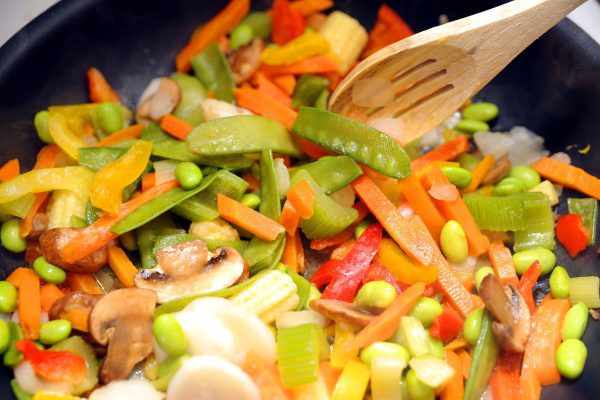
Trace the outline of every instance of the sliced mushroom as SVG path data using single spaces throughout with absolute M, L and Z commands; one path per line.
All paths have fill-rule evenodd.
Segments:
M 505 351 L 518 353 L 524 351 L 531 332 L 531 319 L 528 307 L 518 289 L 512 284 L 508 284 L 503 287 L 499 280 L 493 275 L 490 274 L 485 277 L 480 285 L 479 294 L 484 302 L 486 307 L 495 319 L 492 325 L 492 330 L 499 344 Z
M 153 121 L 158 122 L 166 115 L 172 112 L 179 103 L 181 94 L 180 89 L 174 80 L 166 77 L 160 77 L 151 81 L 144 91 L 139 101 L 136 113 L 136 118 L 138 122 L 146 122 Z
M 213 252 L 209 252 L 206 247 L 206 243 L 200 240 L 193 240 L 170 246 L 164 247 L 157 251 L 156 256 L 159 265 L 152 269 L 139 270 L 134 280 L 135 287 L 154 290 L 157 294 L 158 303 L 163 303 L 182 296 L 201 293 L 206 293 L 230 287 L 243 276 L 245 268 L 243 259 L 237 250 L 226 247 L 218 248 Z
M 100 370 L 99 376 L 103 383 L 126 378 L 136 364 L 152 353 L 153 347 L 152 320 L 156 302 L 156 295 L 153 291 L 135 288 L 127 288 L 113 291 L 102 297 L 93 308 L 90 314 L 89 321 L 90 334 L 95 341 L 102 345 L 108 345 L 108 351 Z
M 242 83 L 249 79 L 259 67 L 261 62 L 261 54 L 264 48 L 264 43 L 260 38 L 256 38 L 249 44 L 241 47 L 228 55 L 228 59 L 236 84 Z
M 107 247 L 104 246 L 85 257 L 74 263 L 70 263 L 64 260 L 61 254 L 62 250 L 82 228 L 56 228 L 45 231 L 39 238 L 39 241 L 42 252 L 47 261 L 52 264 L 60 267 L 68 271 L 79 273 L 91 273 L 96 271 L 108 262 Z
M 315 299 L 310 302 L 310 306 L 313 310 L 318 312 L 328 318 L 337 322 L 341 322 L 357 326 L 365 326 L 373 320 L 377 314 L 369 310 L 363 309 L 358 307 L 352 303 L 342 301 L 325 299 Z
M 485 185 L 492 185 L 499 181 L 508 175 L 510 171 L 511 167 L 511 163 L 509 159 L 507 154 L 502 155 L 490 169 L 485 176 L 481 182 Z
M 88 332 L 89 330 L 88 322 L 91 311 L 102 296 L 83 292 L 73 292 L 56 300 L 50 309 L 48 314 L 49 320 L 64 319 L 69 320 L 72 324 L 73 328 L 83 332 Z

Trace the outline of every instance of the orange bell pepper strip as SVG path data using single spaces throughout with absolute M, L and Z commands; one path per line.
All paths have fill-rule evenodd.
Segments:
M 285 228 L 277 222 L 254 210 L 222 194 L 217 194 L 217 205 L 218 211 L 222 218 L 246 230 L 264 240 L 271 241 L 276 239 L 278 235 L 284 232 Z
M 417 179 L 412 176 L 409 176 L 401 181 L 403 188 L 403 193 L 406 199 L 417 215 L 419 215 L 431 233 L 434 239 L 439 242 L 440 234 L 443 227 L 446 221 L 437 209 L 430 196 Z
M 491 243 L 488 250 L 488 254 L 496 275 L 502 284 L 512 283 L 516 286 L 519 282 L 510 250 L 500 241 L 496 241 Z
M 285 228 L 288 235 L 291 236 L 295 235 L 300 219 L 300 216 L 295 208 L 292 203 L 287 199 L 282 209 L 278 222 Z
M 287 195 L 287 198 L 297 211 L 301 218 L 306 219 L 312 217 L 314 210 L 313 205 L 314 207 L 315 194 L 312 188 L 306 180 L 302 179 L 293 186 L 289 191 Z
M 180 53 L 176 57 L 175 63 L 177 71 L 182 72 L 188 72 L 191 68 L 190 60 L 196 55 L 206 48 L 211 43 L 217 41 L 231 31 L 248 13 L 250 9 L 250 0 L 231 0 L 226 7 L 204 25 L 200 29 L 197 33 L 193 35 L 190 41 Z
M 162 118 L 160 126 L 165 132 L 178 139 L 183 141 L 189 134 L 193 130 L 193 126 L 171 114 L 167 114 Z
M 275 120 L 283 124 L 288 129 L 290 129 L 294 122 L 297 115 L 297 112 L 291 108 L 282 104 L 276 99 L 262 92 L 245 85 L 244 87 L 238 89 L 234 89 L 234 95 L 239 106 L 247 109 L 255 113 Z
M 349 227 L 341 232 L 331 237 L 324 239 L 316 239 L 312 240 L 310 244 L 310 248 L 314 250 L 322 250 L 331 247 L 340 245 L 353 238 L 354 236 L 354 228 Z
M 435 282 L 438 276 L 438 270 L 434 265 L 426 266 L 422 266 L 418 265 L 409 258 L 394 241 L 388 238 L 383 238 L 381 242 L 377 253 L 373 261 L 380 264 L 389 270 L 396 279 L 405 284 L 411 285 L 418 282 L 423 282 L 426 284 L 431 284 Z
M 352 238 L 351 238 L 334 249 L 331 254 L 330 259 L 335 260 L 342 260 L 350 251 L 355 244 L 356 241 Z
M 435 161 L 449 161 L 468 151 L 469 147 L 469 143 L 467 137 L 463 135 L 461 135 L 456 138 L 445 143 L 411 162 L 411 170 L 416 171 Z
M 525 400 L 539 400 L 541 395 L 541 385 L 536 375 L 534 370 L 528 364 L 524 362 L 521 370 L 521 374 L 519 378 L 519 384 L 521 396 L 520 399 Z
M 600 179 L 592 175 L 581 169 L 552 158 L 545 157 L 535 162 L 531 165 L 542 177 L 560 185 L 576 190 L 596 199 L 600 199 Z
M 114 144 L 128 139 L 135 138 L 139 138 L 142 132 L 146 127 L 142 124 L 136 124 L 115 132 L 101 140 L 96 144 L 96 147 L 103 147 L 110 146 Z
M 124 287 L 130 288 L 134 286 L 134 279 L 137 272 L 137 269 L 129 259 L 124 251 L 120 247 L 114 246 L 108 246 L 108 264 Z
M 118 95 L 112 88 L 107 81 L 102 73 L 96 68 L 88 68 L 87 73 L 90 100 L 95 103 L 104 102 L 108 102 L 121 103 L 120 99 Z
M 467 187 L 462 190 L 462 193 L 469 193 L 475 191 L 479 186 L 493 165 L 495 164 L 496 160 L 493 155 L 489 154 L 482 159 L 472 171 L 472 179 L 470 183 Z
M 19 323 L 23 331 L 25 337 L 31 339 L 38 339 L 39 333 L 41 312 L 40 281 L 39 277 L 32 268 L 25 268 L 21 267 L 14 270 L 6 280 L 12 283 L 18 290 L 18 303 Z
M 0 169 L 0 182 L 5 182 L 19 175 L 20 173 L 20 167 L 19 160 L 15 158 L 10 160 L 3 165 Z
M 56 285 L 52 284 L 46 284 L 40 288 L 40 293 L 41 307 L 43 311 L 47 313 L 50 309 L 56 300 L 57 300 L 65 295 Z
M 300 12 L 305 16 L 309 16 L 316 13 L 326 10 L 334 6 L 334 2 L 331 0 L 299 0 L 291 2 L 291 8 Z
M 490 386 L 494 400 L 512 400 L 520 398 L 521 394 L 519 379 L 523 356 L 522 353 L 514 353 L 502 352 L 498 358 L 496 365 L 490 379 Z
M 318 74 L 324 74 L 337 72 L 338 68 L 337 63 L 332 58 L 322 55 L 324 56 L 318 56 L 310 57 L 288 65 L 270 65 L 262 64 L 260 70 L 268 75 L 291 75 Z
M 141 183 L 141 188 L 142 192 L 144 192 L 153 187 L 156 185 L 156 174 L 153 172 L 149 173 L 147 173 L 143 175 Z
M 444 387 L 440 395 L 440 400 L 462 400 L 464 395 L 464 385 L 462 373 L 462 363 L 460 358 L 454 351 L 446 350 L 445 353 L 445 361 L 454 369 L 455 373 L 453 377 L 448 382 Z

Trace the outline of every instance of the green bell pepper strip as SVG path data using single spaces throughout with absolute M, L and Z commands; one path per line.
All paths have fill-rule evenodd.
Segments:
M 277 188 L 277 181 L 275 168 L 271 150 L 270 149 L 266 149 L 261 152 L 260 161 L 260 175 L 261 179 L 260 194 L 261 200 L 259 208 L 260 213 L 276 221 L 280 218 L 281 206 Z
M 267 13 L 263 12 L 252 12 L 242 20 L 239 25 L 247 25 L 251 27 L 253 31 L 255 36 L 264 39 L 270 39 L 271 35 L 272 25 L 272 19 Z
M 105 165 L 115 160 L 124 154 L 128 150 L 125 148 L 101 147 L 83 147 L 78 149 L 79 157 L 79 164 L 90 169 L 91 170 L 97 172 Z
M 198 187 L 191 190 L 185 190 L 181 188 L 174 189 L 162 194 L 139 207 L 124 218 L 112 227 L 111 231 L 118 234 L 123 234 L 139 227 L 157 217 L 183 201 L 197 194 L 208 187 L 215 177 L 214 175 L 204 178 Z
M 314 180 L 322 189 L 328 195 L 348 185 L 363 173 L 359 165 L 351 158 L 347 156 L 325 156 L 316 161 L 296 167 L 290 171 L 290 180 L 299 172 L 303 170 L 308 172 Z
M 568 198 L 568 209 L 569 213 L 580 214 L 582 217 L 584 227 L 589 233 L 589 238 L 588 245 L 593 247 L 596 243 L 596 230 L 598 209 L 597 200 L 592 198 Z
M 65 167 L 32 170 L 0 184 L 0 204 L 5 204 L 31 193 L 46 192 L 56 190 L 68 190 L 73 192 L 83 199 L 88 199 L 92 182 L 95 174 L 87 168 L 80 166 L 69 166 Z
M 480 335 L 471 353 L 472 361 L 469 376 L 465 384 L 464 400 L 479 400 L 484 392 L 494 368 L 500 349 L 494 338 L 492 330 L 492 325 L 493 319 L 489 313 L 485 310 Z
M 323 77 L 314 75 L 303 75 L 298 80 L 294 90 L 292 101 L 292 107 L 297 108 L 304 106 L 313 106 L 319 97 L 329 85 L 329 80 Z
M 342 206 L 327 196 L 311 176 L 306 170 L 299 170 L 291 180 L 291 187 L 304 178 L 309 183 L 315 193 L 314 208 L 313 216 L 308 219 L 301 220 L 300 225 L 304 234 L 310 239 L 319 239 L 331 237 L 341 232 L 355 221 L 358 216 L 358 212 L 354 208 Z
M 196 56 L 191 59 L 191 64 L 195 74 L 205 88 L 213 92 L 216 99 L 232 103 L 234 100 L 233 90 L 235 86 L 235 82 L 228 62 L 225 56 L 217 44 L 213 42 L 206 49 Z
M 28 213 L 35 200 L 35 196 L 31 193 L 23 196 L 17 199 L 4 204 L 0 204 L 0 220 L 5 220 L 13 216 L 20 218 L 24 218 Z
M 260 272 L 239 284 L 223 289 L 212 292 L 189 295 L 165 303 L 156 308 L 154 315 L 155 318 L 166 313 L 172 313 L 180 311 L 196 299 L 203 297 L 224 297 L 222 298 L 230 297 L 234 295 L 253 284 L 255 281 L 274 268 L 274 265 Z
M 555 245 L 555 240 L 554 221 L 552 211 L 548 197 L 544 194 L 539 192 L 531 192 L 529 193 L 524 193 L 526 196 L 523 201 L 525 221 L 525 228 L 515 232 L 513 250 L 516 252 L 538 247 L 543 247 L 552 250 Z
M 175 225 L 169 213 L 164 213 L 152 221 L 142 226 L 136 230 L 136 234 L 139 254 L 143 269 L 144 268 L 152 268 L 156 266 L 156 259 L 154 256 L 154 246 L 158 237 L 166 231 L 164 230 L 175 228 Z
M 202 103 L 206 98 L 206 93 L 204 88 L 198 79 L 189 75 L 177 72 L 171 75 L 172 80 L 173 79 L 180 89 L 180 101 L 172 114 L 193 126 L 195 126 L 204 121 Z
M 264 149 L 270 149 L 275 153 L 279 153 L 296 157 L 303 155 L 294 144 L 291 137 L 283 125 L 271 119 L 255 115 L 241 115 L 212 120 L 203 123 L 198 126 L 187 136 L 186 140 L 192 152 L 202 155 L 214 156 L 232 154 L 257 153 Z
M 318 145 L 340 154 L 345 154 L 387 176 L 400 179 L 410 175 L 410 160 L 402 147 L 388 135 L 358 121 L 326 111 L 310 107 L 301 107 L 297 117 L 292 127 L 292 131 Z
M 31 395 L 30 395 L 22 389 L 16 380 L 17 379 L 12 379 L 10 382 L 11 388 L 16 399 L 19 400 L 30 400 L 32 399 Z
M 98 374 L 100 363 L 96 356 L 93 348 L 79 336 L 72 336 L 50 347 L 49 350 L 60 351 L 69 351 L 80 356 L 84 359 L 86 367 L 86 372 L 84 380 L 72 389 L 71 394 L 76 395 L 86 392 L 95 387 L 98 382 Z

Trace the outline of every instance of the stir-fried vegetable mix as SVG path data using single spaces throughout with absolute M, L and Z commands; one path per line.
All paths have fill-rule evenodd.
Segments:
M 339 11 L 325 14 L 334 4 L 329 0 L 274 0 L 271 10 L 250 12 L 250 0 L 232 0 L 222 12 L 196 30 L 174 62 L 178 72 L 152 80 L 131 111 L 97 68 L 87 71 L 91 104 L 53 105 L 35 115 L 35 128 L 43 144 L 32 171 L 22 171 L 16 158 L 0 168 L 1 243 L 7 251 L 23 254 L 28 266 L 16 268 L 0 285 L 0 353 L 6 366 L 14 369 L 13 391 L 21 399 L 363 399 L 480 399 L 486 390 L 496 400 L 541 398 L 541 387 L 580 376 L 588 354 L 583 339 L 590 308 L 600 307 L 598 276 L 570 277 L 570 265 L 556 266 L 555 247 L 562 245 L 572 258 L 595 244 L 600 180 L 571 164 L 564 154 L 548 156 L 539 137 L 521 127 L 506 133 L 488 133 L 500 111 L 494 103 L 468 103 L 444 124 L 415 142 L 402 143 L 403 133 L 382 129 L 377 121 L 360 122 L 326 111 L 328 97 L 355 62 L 413 33 L 392 9 L 383 4 L 370 34 L 352 17 Z M 533 292 L 541 276 L 549 276 L 549 294 Z M 562 185 L 589 197 L 560 199 Z M 359 104 L 373 103 L 360 89 L 353 96 Z

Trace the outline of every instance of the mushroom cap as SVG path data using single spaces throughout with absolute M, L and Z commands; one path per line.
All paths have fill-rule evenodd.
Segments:
M 310 301 L 310 307 L 317 312 L 330 319 L 335 321 L 353 325 L 363 327 L 370 323 L 375 318 L 377 314 L 369 312 L 370 311 L 359 307 L 352 303 L 337 300 L 323 299 L 315 299 Z
M 82 228 L 54 228 L 46 231 L 40 235 L 39 240 L 40 247 L 43 254 L 47 261 L 52 264 L 60 267 L 68 271 L 79 273 L 92 273 L 96 271 L 106 264 L 108 259 L 107 246 L 104 246 L 74 263 L 70 263 L 64 260 L 61 254 L 62 250 Z
M 126 378 L 136 363 L 142 360 L 152 353 L 153 347 L 152 320 L 156 302 L 156 294 L 150 290 L 134 288 L 127 288 L 113 291 L 107 294 L 98 301 L 91 311 L 89 318 L 89 327 L 91 336 L 100 344 L 104 345 L 108 344 L 107 354 L 100 371 L 100 378 L 105 383 L 115 380 Z

